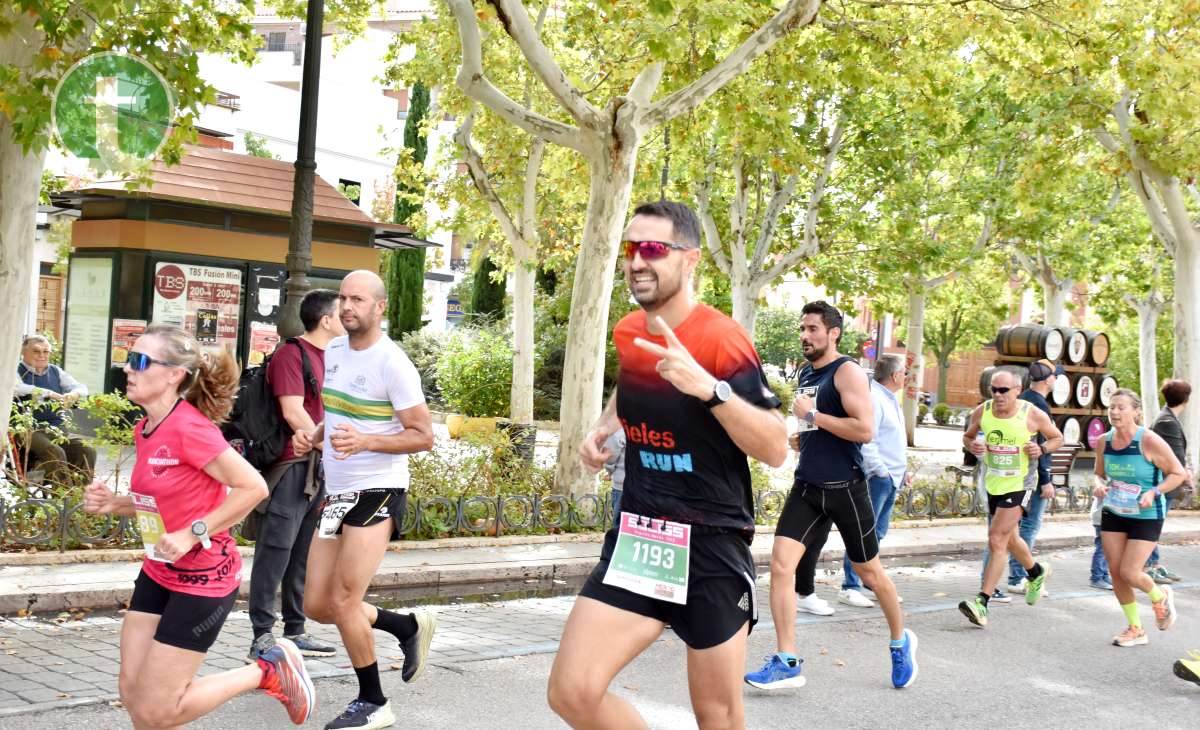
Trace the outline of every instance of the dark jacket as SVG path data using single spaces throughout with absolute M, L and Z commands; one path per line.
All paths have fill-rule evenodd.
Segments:
M 1186 467 L 1187 442 L 1185 433 L 1181 423 L 1173 412 L 1168 408 L 1162 408 L 1151 429 L 1169 445 L 1179 462 Z M 1168 499 L 1179 499 L 1183 494 L 1184 488 L 1177 488 L 1166 495 Z
M 1022 391 L 1018 398 L 1029 402 L 1041 410 L 1053 420 L 1050 407 L 1045 397 L 1031 389 Z M 1044 454 L 1039 458 L 1037 467 L 1038 473 L 1038 487 L 1051 483 L 1050 469 L 1051 465 L 1051 454 Z M 1039 431 L 1036 435 L 1036 442 L 1040 445 L 1045 443 L 1046 439 Z
M 1181 423 L 1173 412 L 1168 408 L 1163 408 L 1160 412 L 1151 428 L 1158 435 L 1166 441 L 1181 464 L 1186 464 L 1187 440 Z

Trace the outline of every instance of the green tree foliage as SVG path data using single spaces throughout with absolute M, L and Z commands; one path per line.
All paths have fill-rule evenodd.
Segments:
M 396 339 L 405 334 L 421 329 L 424 303 L 425 248 L 408 248 L 391 252 L 388 265 L 389 311 L 389 336 Z
M 261 158 L 279 160 L 278 155 L 272 153 L 267 145 L 267 141 L 265 137 L 254 133 L 250 131 L 246 131 L 244 135 L 244 143 L 247 155 Z
M 450 411 L 476 417 L 499 417 L 507 411 L 511 377 L 512 349 L 504 334 L 489 328 L 464 327 L 457 330 L 450 336 L 439 361 L 437 382 L 447 407 Z
M 408 163 L 416 169 L 421 170 L 421 174 L 401 181 L 395 204 L 395 222 L 410 225 L 414 215 L 422 209 L 424 190 L 424 180 L 423 169 L 428 153 L 427 137 L 425 125 L 429 110 L 430 96 L 428 88 L 419 81 L 413 85 L 409 102 L 409 109 L 404 128 L 404 142 L 405 152 L 401 153 L 401 165 Z
M 470 302 L 467 312 L 481 318 L 490 319 L 498 319 L 504 315 L 504 303 L 505 289 L 502 276 L 496 266 L 488 255 L 479 256 L 479 262 L 475 269 Z
M 395 250 L 387 255 L 385 263 L 385 280 L 389 296 L 388 320 L 390 337 L 397 338 L 421 328 L 424 303 L 424 279 L 426 252 L 424 248 Z M 427 153 L 427 138 L 424 125 L 429 108 L 430 96 L 427 88 L 420 82 L 413 86 L 404 132 L 405 149 L 401 154 L 401 166 L 407 160 L 417 166 L 423 166 Z M 393 221 L 407 225 L 422 206 L 423 183 L 419 181 L 403 180 L 395 196 Z
M 799 334 L 802 329 L 803 318 L 798 310 L 779 308 L 769 308 L 759 312 L 755 333 L 755 347 L 762 361 L 779 367 L 787 379 L 793 379 L 805 360 Z
M 939 375 L 937 397 L 939 404 L 946 400 L 947 374 L 956 353 L 976 350 L 986 343 L 992 341 L 1009 308 L 1007 277 L 1003 270 L 984 265 L 978 267 L 966 276 L 956 278 L 931 294 L 926 316 L 925 345 L 936 361 Z

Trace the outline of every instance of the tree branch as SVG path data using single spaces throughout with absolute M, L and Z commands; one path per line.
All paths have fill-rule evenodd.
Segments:
M 477 190 L 487 203 L 504 234 L 515 248 L 525 245 L 524 239 L 514 220 L 492 185 L 483 163 L 482 156 L 474 146 L 471 136 L 474 120 L 474 109 L 472 109 L 454 134 L 454 140 L 462 152 L 470 177 Z
M 782 186 L 778 187 L 774 192 L 768 205 L 760 226 L 751 265 L 751 269 L 756 273 L 762 269 L 768 253 L 772 247 L 781 215 L 793 198 L 799 181 L 799 174 L 793 174 L 788 177 Z
M 456 18 L 461 48 L 461 64 L 457 77 L 457 84 L 467 97 L 487 107 L 503 119 L 536 137 L 541 137 L 554 144 L 571 148 L 591 156 L 593 151 L 579 128 L 543 116 L 513 100 L 492 84 L 483 71 L 482 62 L 481 34 L 473 3 L 469 0 L 444 0 Z
M 531 69 L 565 110 L 583 127 L 596 128 L 600 113 L 568 79 L 540 38 L 539 30 L 533 25 L 523 4 L 517 0 L 488 0 L 497 11 L 500 21 L 508 34 L 517 44 Z
M 521 216 L 522 224 L 521 237 L 524 250 L 515 251 L 518 265 L 526 258 L 533 258 L 540 238 L 537 227 L 537 186 L 547 146 L 546 140 L 534 136 L 529 152 L 523 184 L 523 194 Z
M 767 52 L 782 38 L 795 27 L 809 25 L 815 20 L 821 5 L 821 0 L 788 0 L 787 4 L 773 17 L 746 39 L 728 56 L 694 82 L 654 103 L 646 112 L 642 121 L 646 128 L 654 128 L 680 115 L 692 111 L 733 79 L 740 75 L 755 60 Z
M 712 183 L 715 176 L 715 157 L 711 157 L 707 167 L 705 177 L 696 188 L 698 210 L 706 245 L 715 263 L 720 271 L 728 277 L 732 275 L 730 262 L 723 249 L 721 237 L 711 210 L 710 192 Z
M 747 194 L 748 187 L 745 170 L 746 161 L 742 149 L 739 147 L 735 149 L 731 166 L 734 182 L 734 195 L 729 207 L 730 232 L 731 236 L 730 249 L 731 267 L 740 272 L 747 271 L 746 250 L 746 217 L 749 205 Z

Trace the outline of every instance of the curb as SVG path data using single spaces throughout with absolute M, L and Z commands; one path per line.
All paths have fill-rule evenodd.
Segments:
M 543 581 L 577 578 L 589 574 L 597 562 L 597 557 L 538 560 L 515 564 L 470 563 L 441 567 L 417 566 L 378 572 L 372 580 L 369 588 L 376 590 L 414 588 L 427 590 L 432 594 L 457 586 L 532 579 Z M 0 595 L 0 615 L 10 615 L 22 611 L 61 611 L 75 609 L 119 609 L 125 606 L 132 593 L 132 583 L 118 588 L 109 587 L 68 591 L 37 596 L 22 594 Z M 967 556 L 980 555 L 986 546 L 986 539 L 883 548 L 880 553 L 881 558 L 908 558 L 940 555 Z M 1045 538 L 1038 542 L 1042 548 L 1053 550 L 1092 546 L 1095 537 L 1089 534 L 1069 537 Z M 1174 532 L 1164 535 L 1161 544 L 1176 544 L 1200 540 L 1200 529 Z M 759 570 L 770 566 L 770 548 L 752 550 L 753 559 Z M 840 549 L 825 549 L 820 559 L 821 563 L 839 563 L 845 552 Z M 249 593 L 249 580 L 243 580 L 238 597 L 245 598 Z

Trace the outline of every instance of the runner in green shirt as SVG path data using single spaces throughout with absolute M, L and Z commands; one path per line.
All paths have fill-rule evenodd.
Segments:
M 992 376 L 991 385 L 992 399 L 984 402 L 973 411 L 970 424 L 963 436 L 964 443 L 980 460 L 987 492 L 990 521 L 988 536 L 991 556 L 984 573 L 981 590 L 977 597 L 960 603 L 958 608 L 974 625 L 985 627 L 988 619 L 988 601 L 994 592 L 1007 564 L 1007 554 L 1010 550 L 1028 573 L 1026 604 L 1035 604 L 1051 571 L 1049 565 L 1044 566 L 1034 561 L 1028 546 L 1019 534 L 1019 522 L 1030 502 L 1037 479 L 1029 479 L 1032 461 L 1062 445 L 1062 435 L 1046 413 L 1017 398 L 1021 390 L 1021 378 L 1008 368 L 998 368 Z M 1033 439 L 1038 432 L 1046 438 L 1041 446 Z

